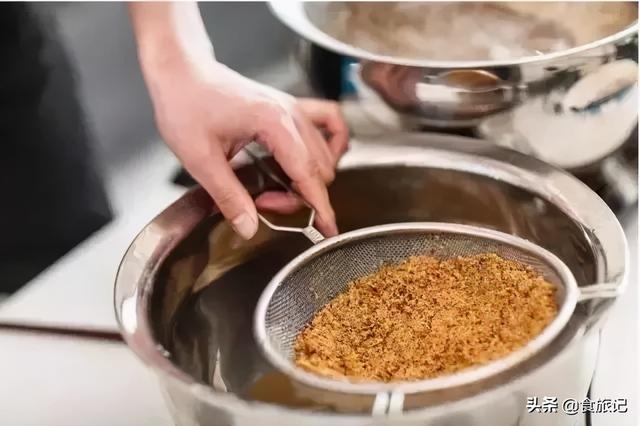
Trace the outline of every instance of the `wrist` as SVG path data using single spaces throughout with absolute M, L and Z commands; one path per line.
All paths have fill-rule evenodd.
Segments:
M 166 71 L 174 72 L 190 69 L 194 66 L 210 65 L 215 62 L 213 47 L 208 37 L 196 3 L 132 3 L 129 7 L 137 44 L 139 60 L 145 75 Z

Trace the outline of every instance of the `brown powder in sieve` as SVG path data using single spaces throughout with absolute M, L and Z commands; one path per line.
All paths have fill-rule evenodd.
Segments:
M 527 266 L 491 253 L 445 260 L 424 256 L 410 258 L 400 264 L 384 266 L 375 273 L 350 283 L 347 289 L 317 313 L 312 321 L 297 338 L 295 346 L 295 361 L 298 366 L 322 376 L 381 381 L 419 380 L 452 373 L 500 358 L 521 347 L 540 333 L 556 317 L 555 287 Z

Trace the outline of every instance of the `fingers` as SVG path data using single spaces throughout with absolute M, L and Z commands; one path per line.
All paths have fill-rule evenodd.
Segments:
M 269 211 L 282 214 L 291 214 L 296 212 L 305 205 L 294 195 L 286 192 L 279 192 L 269 191 L 258 196 L 255 201 L 257 208 L 262 211 Z
M 269 211 L 286 215 L 298 212 L 305 205 L 296 196 L 285 192 L 266 192 L 257 197 L 255 202 L 257 207 L 262 211 Z M 334 224 L 328 224 L 323 221 L 316 220 L 315 226 L 326 236 L 332 236 L 337 234 L 337 229 Z
M 299 114 L 294 114 L 295 123 L 298 130 L 313 159 L 316 161 L 321 177 L 326 184 L 330 184 L 335 179 L 335 161 L 333 156 L 324 137 L 316 127 L 306 117 Z
M 346 151 L 348 147 L 349 135 L 349 130 L 344 120 L 338 104 L 334 102 L 314 99 L 301 99 L 298 103 L 299 107 L 307 117 L 311 120 L 314 125 L 326 129 L 330 134 L 327 143 L 334 161 L 334 167 L 337 162 Z
M 321 175 L 318 163 L 313 157 L 308 147 L 303 141 L 291 115 L 281 108 L 271 106 L 257 115 L 256 136 L 258 141 L 268 147 L 281 167 L 290 178 L 303 197 L 316 211 L 316 226 L 327 236 L 337 235 L 337 230 L 334 213 L 329 201 L 327 189 Z
M 210 195 L 213 199 L 223 215 L 230 223 L 236 232 L 244 239 L 251 239 L 258 230 L 258 221 L 256 208 L 250 195 L 237 178 L 219 144 L 208 140 L 204 140 L 194 146 L 207 147 L 205 154 L 193 151 L 183 156 L 182 161 L 191 174 Z

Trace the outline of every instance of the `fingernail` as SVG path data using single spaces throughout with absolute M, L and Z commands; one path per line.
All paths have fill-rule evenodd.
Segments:
M 231 224 L 234 229 L 240 236 L 246 240 L 251 239 L 255 234 L 257 232 L 258 224 L 248 213 L 243 213 L 232 220 Z
M 339 232 L 335 220 L 323 220 L 325 230 L 327 233 L 326 237 L 331 237 L 337 235 L 338 235 Z

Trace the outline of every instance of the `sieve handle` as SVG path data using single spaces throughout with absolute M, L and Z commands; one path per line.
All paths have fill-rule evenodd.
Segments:
M 403 414 L 404 404 L 404 392 L 393 391 L 391 392 L 381 392 L 376 395 L 372 408 L 371 413 L 373 417 L 382 416 L 391 416 Z
M 615 283 L 601 283 L 599 284 L 595 284 L 579 288 L 580 293 L 578 297 L 578 302 L 588 301 L 594 299 L 613 298 L 617 297 L 620 293 L 620 285 Z
M 260 172 L 261 172 L 283 187 L 286 191 L 292 194 L 302 202 L 306 206 L 310 209 L 310 215 L 306 227 L 298 227 L 280 226 L 273 223 L 259 213 L 257 214 L 260 221 L 273 230 L 277 231 L 301 233 L 307 237 L 312 243 L 316 244 L 326 239 L 313 225 L 316 213 L 315 209 L 306 202 L 302 196 L 276 174 L 257 154 L 252 151 L 249 145 L 244 148 L 244 152 L 250 157 Z

